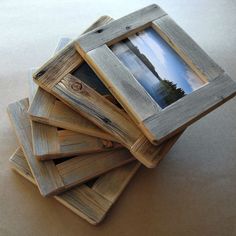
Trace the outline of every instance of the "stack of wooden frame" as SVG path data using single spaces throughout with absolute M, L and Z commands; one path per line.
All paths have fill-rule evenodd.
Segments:
M 53 196 L 61 203 L 92 224 L 96 224 L 100 222 L 142 164 L 152 169 L 163 159 L 187 126 L 235 95 L 236 91 L 236 85 L 197 45 L 194 41 L 185 34 L 167 15 L 162 9 L 155 5 L 151 5 L 118 20 L 114 20 L 108 16 L 104 16 L 99 19 L 80 37 L 73 42 L 66 38 L 61 40 L 57 48 L 57 53 L 39 69 L 34 73 L 33 77 L 37 85 L 30 78 L 30 90 L 29 97 L 9 105 L 8 112 L 15 132 L 19 142 L 19 147 L 9 160 L 14 169 L 37 186 L 42 196 Z M 141 54 L 129 43 L 138 40 L 131 37 L 143 37 L 141 31 L 151 26 L 160 36 L 178 55 L 202 80 L 205 85 L 190 94 L 184 94 L 185 90 L 181 90 L 183 96 L 172 102 L 165 107 L 155 100 L 146 88 L 129 70 L 129 65 L 123 66 L 121 53 L 116 54 L 116 44 L 120 42 L 119 48 L 124 54 L 132 46 L 136 56 Z M 145 62 L 146 67 L 155 74 L 149 64 Z M 127 37 L 130 42 L 124 41 Z M 142 53 L 142 63 L 144 57 Z

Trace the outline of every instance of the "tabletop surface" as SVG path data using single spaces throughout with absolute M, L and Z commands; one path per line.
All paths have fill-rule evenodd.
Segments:
M 51 56 L 58 42 L 62 36 L 76 37 L 101 15 L 109 15 L 116 19 L 120 17 L 154 2 L 138 0 L 122 1 L 112 1 L 104 0 L 98 1 L 84 0 L 56 1 L 2 0 L 0 6 L 0 100 L 0 155 L 0 236 L 11 235 L 75 235 L 79 236 L 102 235 L 146 235 L 179 235 L 183 236 L 202 235 L 227 236 L 236 235 L 236 105 L 235 98 L 225 104 L 188 128 L 184 134 L 157 168 L 151 170 L 142 167 L 113 207 L 102 224 L 98 226 L 91 226 L 52 198 L 45 198 L 41 197 L 36 187 L 10 169 L 8 159 L 18 146 L 16 138 L 6 114 L 6 107 L 10 103 L 28 96 L 28 78 L 29 68 L 36 67 L 40 65 Z M 236 2 L 228 0 L 161 0 L 156 2 L 236 81 Z

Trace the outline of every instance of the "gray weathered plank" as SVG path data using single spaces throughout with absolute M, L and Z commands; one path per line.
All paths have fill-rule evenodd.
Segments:
M 27 112 L 29 104 L 28 103 L 28 99 L 23 99 L 18 102 L 8 105 L 8 112 L 19 142 L 22 148 L 27 159 L 29 165 L 42 195 L 45 196 L 57 193 L 64 188 L 64 184 L 55 165 L 53 161 L 41 162 L 37 160 L 34 156 L 32 151 L 31 134 L 31 127 L 30 122 L 27 116 Z
M 91 42 L 104 33 L 97 30 L 80 37 L 76 44 L 77 49 L 87 62 L 89 64 L 133 120 L 138 126 L 149 140 L 154 144 L 159 144 L 181 131 L 189 125 L 234 96 L 236 91 L 234 82 L 227 76 L 222 76 L 220 85 L 218 78 L 225 72 L 169 17 L 169 16 L 165 15 L 152 21 L 149 26 L 153 27 L 163 38 L 180 56 L 200 78 L 207 83 L 202 87 L 174 103 L 162 110 L 150 97 L 127 69 L 111 51 L 108 47 L 112 42 L 105 38 L 107 32 L 105 31 L 104 36 L 98 44 L 94 44 L 89 48 Z M 120 28 L 118 19 L 104 27 L 109 29 L 109 26 L 113 25 L 112 31 L 119 32 Z M 117 33 L 113 39 L 112 43 L 122 40 Z M 121 34 L 125 37 L 129 37 L 129 33 L 125 35 Z M 225 89 L 229 84 L 232 88 Z M 123 19 L 129 20 L 129 18 L 124 17 Z M 208 98 L 211 93 L 211 99 Z M 83 42 L 86 38 L 87 42 Z M 134 21 L 130 20 L 131 24 Z
M 96 124 L 101 126 L 101 123 L 103 129 L 115 135 L 119 141 L 119 138 L 123 140 L 122 144 L 126 144 L 127 145 L 131 144 L 140 136 L 140 132 L 134 124 L 130 122 L 130 118 L 116 106 L 104 97 L 97 93 L 92 89 L 84 83 L 80 81 L 75 77 L 69 74 L 56 85 L 54 87 L 52 91 L 55 96 L 61 96 L 59 97 L 70 106 L 71 106 Z M 76 89 L 79 85 L 80 89 Z
M 37 159 L 42 160 L 59 159 L 57 158 L 69 157 L 82 154 L 102 152 L 115 149 L 123 147 L 119 143 L 113 142 L 109 140 L 102 139 L 87 135 L 75 132 L 68 130 L 61 130 L 56 127 L 44 124 L 34 121 L 32 123 L 31 121 L 32 129 L 33 153 Z
M 223 69 L 218 66 L 196 43 L 192 38 L 167 15 L 163 17 L 152 22 L 152 26 L 166 41 L 186 62 L 199 76 L 204 78 L 208 81 L 210 81 L 218 76 L 224 72 Z
M 40 68 L 35 72 L 33 76 L 36 81 L 40 82 L 40 86 L 44 88 L 46 90 L 50 92 L 51 88 L 67 74 L 69 73 L 78 67 L 82 62 L 83 61 L 81 57 L 76 50 L 74 46 L 74 41 L 70 43 L 63 49 L 57 54 L 53 57 Z M 109 16 L 103 16 L 98 19 L 93 25 L 88 28 L 88 30 L 92 30 L 98 26 L 105 24 L 112 20 Z
M 74 188 L 66 192 L 54 197 L 54 198 L 66 207 L 68 208 L 76 214 L 90 223 L 94 225 L 98 224 L 103 219 L 105 215 L 112 205 L 110 201 L 101 195 L 92 190 L 92 189 L 84 184 Z M 34 184 L 37 184 L 32 174 L 25 158 L 21 149 L 17 149 L 17 151 L 11 156 L 10 161 L 12 168 Z
M 161 109 L 160 108 L 143 87 L 134 77 L 129 71 L 107 46 L 108 45 L 103 45 L 91 51 L 86 54 L 85 59 L 87 62 L 96 73 L 101 78 L 103 82 L 113 95 L 118 101 L 126 111 L 130 111 L 129 115 L 135 114 L 137 117 L 133 120 L 143 120 L 151 116 Z M 129 103 L 126 102 L 128 99 Z
M 172 104 L 166 108 L 159 114 L 149 118 L 144 121 L 145 127 L 149 129 L 152 134 L 157 134 L 157 136 L 152 138 L 160 140 L 166 139 L 171 134 L 178 132 L 185 127 L 203 116 L 227 101 L 236 95 L 236 84 L 228 75 L 224 73 L 206 85 L 202 88 L 195 91 Z
M 85 184 L 78 186 L 59 195 L 53 197 L 58 201 L 78 215 L 90 223 L 94 225 L 100 223 L 107 213 L 111 207 L 115 202 L 121 193 L 130 181 L 139 168 L 140 165 L 141 164 L 135 161 L 122 167 L 120 167 L 107 173 L 103 175 L 97 179 L 92 187 L 90 187 Z M 19 147 L 16 152 L 11 156 L 10 161 L 12 167 L 20 174 L 26 178 L 33 183 L 36 184 L 35 180 L 31 172 L 23 153 Z
M 13 104 L 9 105 L 8 110 L 11 120 L 20 144 L 23 150 L 36 181 L 37 181 L 38 186 L 41 193 L 44 196 L 54 195 L 83 182 L 114 169 L 134 160 L 131 154 L 122 155 L 123 151 L 121 149 L 110 151 L 105 152 L 104 156 L 100 153 L 96 153 L 88 155 L 82 155 L 69 160 L 64 161 L 59 164 L 57 164 L 51 160 L 47 161 L 41 161 L 37 160 L 33 154 L 32 147 L 32 143 L 31 128 L 30 121 L 27 115 L 28 105 L 28 99 L 24 99 L 20 101 Z M 60 170 L 65 170 L 76 168 L 81 171 L 75 171 L 72 178 L 66 178 Z M 93 160 L 97 160 L 97 162 L 93 162 Z
M 67 75 L 53 88 L 52 92 L 59 98 L 99 126 L 116 137 L 119 142 L 130 150 L 134 156 L 136 158 L 146 166 L 152 169 L 157 164 L 162 157 L 160 154 L 162 149 L 165 149 L 165 145 L 169 146 L 168 141 L 158 146 L 153 145 L 141 132 L 138 128 L 130 119 L 125 112 L 112 103 L 89 87 L 84 83 L 71 75 Z M 171 142 L 174 144 L 177 138 L 173 137 Z M 79 85 L 79 89 L 77 89 Z
M 147 27 L 152 21 L 161 17 L 166 14 L 160 7 L 155 4 L 148 6 L 132 13 L 117 20 L 111 22 L 104 26 L 101 26 L 96 29 L 85 34 L 81 36 L 76 40 L 75 45 L 77 49 L 81 54 L 85 53 L 102 45 L 107 44 L 113 43 L 122 39 L 122 38 L 132 34 L 142 29 Z
M 56 84 L 54 84 L 52 88 L 49 84 L 46 86 L 53 95 L 84 116 L 112 135 L 121 143 L 129 149 L 135 157 L 148 167 L 155 167 L 154 163 L 156 163 L 160 160 L 161 156 L 159 153 L 163 149 L 165 149 L 165 143 L 157 148 L 145 139 L 139 129 L 131 120 L 124 111 L 113 104 L 92 88 L 90 88 L 77 77 L 72 76 L 66 72 L 64 77 Z M 40 73 L 34 76 L 35 80 L 40 86 L 45 87 L 45 84 L 39 79 L 44 76 Z M 146 152 L 145 154 L 141 148 L 137 148 L 138 144 L 143 147 Z M 65 53 L 63 49 L 59 54 Z M 43 70 L 44 66 L 40 69 Z M 73 74 L 73 71 L 69 72 Z
M 114 203 L 127 185 L 130 180 L 134 174 L 138 170 L 142 163 L 134 162 L 130 164 L 125 166 L 124 168 L 120 168 L 101 176 L 95 183 L 92 187 L 92 189 L 110 201 Z M 115 185 L 113 184 L 116 183 Z
M 46 124 L 65 129 L 70 130 L 81 133 L 97 137 L 104 139 L 115 141 L 115 138 L 111 135 L 99 128 L 90 121 L 77 112 L 76 112 L 57 99 L 51 94 L 41 88 L 39 88 L 36 93 L 34 98 L 31 104 L 28 112 L 32 120 L 35 121 Z
M 104 173 L 104 170 L 108 171 L 135 160 L 129 152 L 129 151 L 125 149 L 120 149 L 122 150 L 111 151 L 95 154 L 97 155 L 89 154 L 85 155 L 76 157 L 64 162 L 57 165 L 58 170 L 63 179 L 64 183 L 69 186 L 71 182 L 74 184 L 76 182 L 81 183 L 100 175 Z

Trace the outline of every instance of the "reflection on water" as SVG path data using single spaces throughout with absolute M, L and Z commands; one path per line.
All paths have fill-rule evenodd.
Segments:
M 136 79 L 145 89 L 152 98 L 158 103 L 161 108 L 164 108 L 174 102 L 202 86 L 204 83 L 187 65 L 163 39 L 152 29 L 148 28 L 147 30 L 140 32 L 129 38 L 111 46 L 111 49 L 121 62 L 126 66 Z

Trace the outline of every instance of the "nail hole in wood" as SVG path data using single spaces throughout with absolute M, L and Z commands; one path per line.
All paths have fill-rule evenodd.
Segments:
M 43 70 L 39 72 L 34 76 L 37 78 L 43 75 L 43 73 L 44 75 L 46 71 L 44 70 Z
M 99 33 L 103 32 L 103 29 L 100 29 L 95 32 Z

